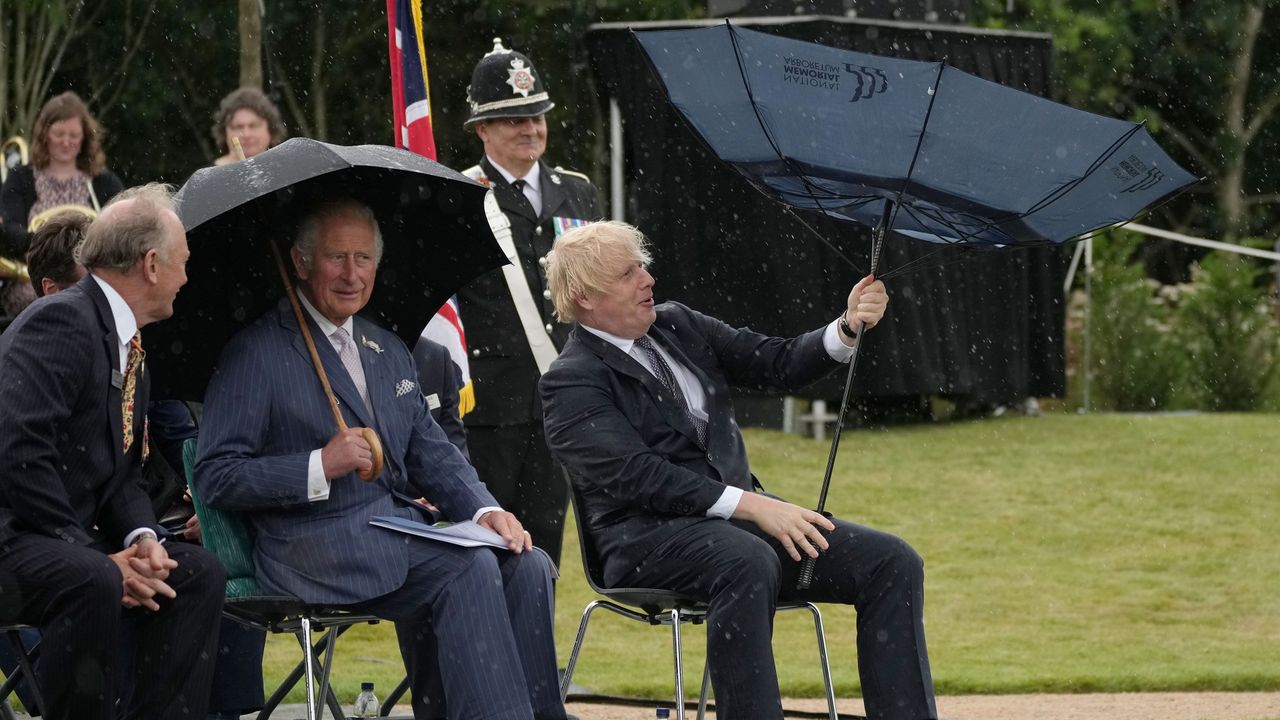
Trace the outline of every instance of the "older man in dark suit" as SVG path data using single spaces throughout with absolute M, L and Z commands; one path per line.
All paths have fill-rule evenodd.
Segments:
M 830 372 L 851 356 L 859 320 L 869 329 L 883 317 L 888 299 L 882 282 L 867 276 L 853 288 L 837 321 L 793 339 L 774 338 L 735 328 L 676 303 L 655 304 L 644 237 L 623 223 L 601 223 L 569 231 L 558 239 L 547 271 L 558 317 L 578 322 L 562 353 L 541 380 L 547 436 L 553 453 L 570 471 L 586 512 L 581 520 L 603 554 L 605 580 L 615 586 L 661 587 L 708 600 L 708 656 L 719 717 L 731 720 L 781 720 L 782 714 L 770 643 L 774 607 L 779 599 L 848 603 L 858 610 L 858 657 L 868 718 L 936 718 L 922 619 L 923 577 L 921 558 L 903 541 L 885 533 L 827 517 L 763 493 L 749 468 L 743 440 L 733 415 L 731 386 L 797 390 Z M 795 589 L 801 557 L 819 557 L 811 589 Z
M 194 483 L 198 495 L 213 507 L 246 513 L 255 530 L 255 570 L 266 591 L 291 594 L 309 602 L 353 607 L 395 621 L 413 685 L 415 718 L 437 718 L 441 708 L 423 706 L 434 669 L 439 668 L 450 718 L 564 719 L 558 691 L 551 621 L 551 565 L 513 514 L 503 510 L 428 413 L 410 352 L 395 334 L 356 316 L 373 291 L 382 242 L 376 219 L 366 205 L 338 200 L 312 209 L 301 225 L 291 253 L 307 321 L 327 375 L 351 429 L 338 433 L 294 314 L 286 301 L 237 335 L 224 350 L 208 391 Z M 376 515 L 422 520 L 426 510 L 413 499 L 426 496 L 452 521 L 473 520 L 503 536 L 508 549 L 467 548 L 415 539 L 368 524 Z M 385 468 L 373 481 L 362 481 L 355 473 L 372 468 L 371 448 L 362 435 L 363 427 L 376 429 L 384 450 Z
M 67 290 L 35 302 L 0 339 L 0 620 L 38 625 L 44 637 L 37 674 L 49 718 L 116 719 L 120 626 L 128 614 L 136 624 L 137 647 L 131 699 L 121 716 L 127 718 L 193 718 L 206 713 L 225 575 L 216 559 L 199 547 L 178 543 L 164 545 L 147 497 L 139 486 L 149 379 L 138 334 L 142 326 L 171 316 L 173 300 L 186 278 L 187 242 L 166 188 L 147 186 L 117 196 L 90 228 L 79 258 L 91 274 Z

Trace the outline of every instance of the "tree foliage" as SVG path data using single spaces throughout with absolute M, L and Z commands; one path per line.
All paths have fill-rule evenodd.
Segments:
M 156 179 L 179 183 L 218 154 L 209 130 L 219 99 L 237 86 L 240 76 L 239 3 L 174 3 L 144 0 L 86 3 L 81 0 L 0 0 L 0 48 L 0 132 L 24 132 L 46 97 L 69 88 L 82 93 L 104 126 L 109 164 L 130 184 Z M 689 17 L 705 4 L 694 0 L 657 0 L 641 3 L 618 0 L 430 0 L 424 3 L 426 41 L 439 160 L 455 168 L 470 165 L 479 157 L 479 142 L 461 127 L 468 114 L 465 98 L 472 68 L 497 38 L 532 57 L 558 106 L 550 115 L 550 161 L 591 171 L 603 153 L 602 121 L 582 39 L 592 22 Z M 339 143 L 391 143 L 390 81 L 385 3 L 367 0 L 264 0 L 262 24 L 263 88 L 281 108 L 291 133 Z
M 1189 169 L 1208 181 L 1161 213 L 1163 224 L 1216 236 L 1235 237 L 1280 234 L 1280 107 L 1280 3 L 1275 0 L 1017 0 L 1010 15 L 1004 0 L 979 0 L 979 14 L 985 25 L 1052 32 L 1056 51 L 1055 83 L 1061 100 L 1076 107 L 1147 123 L 1159 142 Z

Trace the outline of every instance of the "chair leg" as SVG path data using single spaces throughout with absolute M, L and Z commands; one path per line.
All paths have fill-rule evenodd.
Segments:
M 10 629 L 6 632 L 19 665 L 5 682 L 3 686 L 3 691 L 0 695 L 1 714 L 6 713 L 5 720 L 14 716 L 8 702 L 8 696 L 17 690 L 19 684 L 25 681 L 33 699 L 36 707 L 42 714 L 44 710 L 44 701 L 37 683 L 32 661 L 39 653 L 39 641 L 28 650 L 23 642 L 20 630 L 16 629 Z M 33 715 L 32 708 L 26 708 L 28 713 Z
M 594 611 L 601 605 L 601 601 L 596 600 L 589 603 L 584 610 L 573 647 L 567 663 L 564 676 L 561 681 L 560 696 L 563 703 L 567 695 L 576 666 L 580 651 L 584 642 L 590 618 Z
M 814 603 L 806 603 L 807 608 L 813 616 L 820 662 L 823 674 L 825 690 L 828 707 L 829 720 L 838 720 L 838 714 L 836 708 L 836 702 L 827 649 L 824 625 L 819 608 Z
M 325 704 L 318 704 L 316 720 L 323 720 L 325 705 L 337 699 L 331 698 L 330 683 L 331 670 L 338 637 L 336 633 L 336 628 L 330 628 L 328 637 L 329 642 L 325 650 L 325 657 L 321 669 L 321 679 L 319 695 L 324 699 Z M 334 716 L 335 720 L 342 720 L 345 715 L 339 703 Z
M 314 659 L 312 653 L 312 631 L 310 618 L 304 616 L 301 620 L 301 626 L 304 657 L 304 673 L 306 708 L 306 720 L 317 720 L 314 680 Z
M 677 714 L 678 720 L 685 720 L 685 711 L 683 677 L 681 634 L 681 616 L 678 608 L 671 608 L 670 614 L 673 631 L 673 641 Z
M 408 690 L 410 685 L 410 679 L 407 675 L 391 692 L 381 706 L 379 712 L 379 717 L 389 717 L 395 706 Z
M 709 661 L 704 664 L 704 671 L 700 695 L 698 714 L 698 720 L 705 720 L 707 705 L 709 687 L 710 683 L 709 678 Z

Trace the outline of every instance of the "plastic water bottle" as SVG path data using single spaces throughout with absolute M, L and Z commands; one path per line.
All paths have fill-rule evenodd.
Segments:
M 374 682 L 361 682 L 361 690 L 355 701 L 353 717 L 358 718 L 374 718 L 378 717 L 380 706 L 379 701 L 374 692 Z

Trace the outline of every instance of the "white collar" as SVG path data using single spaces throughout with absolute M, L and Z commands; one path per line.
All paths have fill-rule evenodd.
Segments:
M 530 188 L 540 193 L 540 162 L 535 162 L 529 172 L 522 178 Z M 505 168 L 500 165 L 489 156 L 485 155 L 489 162 L 503 177 L 509 183 L 514 182 L 517 178 Z
M 339 326 L 334 324 L 320 313 L 309 301 L 302 291 L 297 289 L 296 294 L 302 305 L 317 324 L 324 336 L 329 339 Z M 354 324 L 353 317 L 348 317 L 341 327 L 346 330 L 349 337 L 354 338 Z
M 112 313 L 114 326 L 120 346 L 128 346 L 139 328 L 136 318 L 131 308 L 120 294 L 112 285 L 95 274 L 89 273 L 102 290 L 107 300 Z
M 580 327 L 589 332 L 597 336 L 620 349 L 624 353 L 629 355 L 635 342 L 635 339 L 627 339 L 587 325 L 579 323 Z

